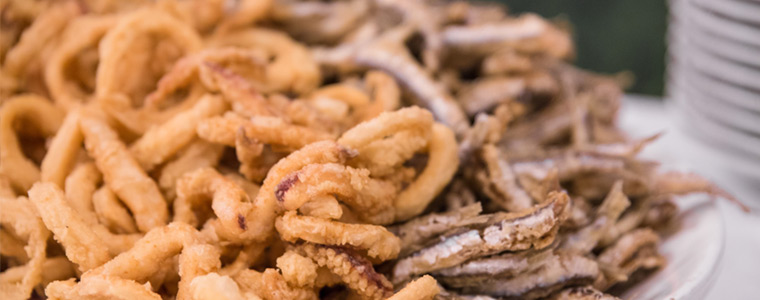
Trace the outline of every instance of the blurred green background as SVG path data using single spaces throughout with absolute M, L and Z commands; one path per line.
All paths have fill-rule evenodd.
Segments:
M 502 0 L 496 1 L 507 5 L 511 14 L 518 14 L 522 12 L 534 12 L 547 18 L 558 18 L 568 20 L 571 25 L 577 52 L 576 64 L 580 67 L 602 73 L 616 73 L 622 71 L 630 71 L 635 77 L 634 84 L 625 92 L 655 95 L 662 95 L 664 82 L 665 58 L 665 37 L 667 18 L 666 0 L 573 0 Z

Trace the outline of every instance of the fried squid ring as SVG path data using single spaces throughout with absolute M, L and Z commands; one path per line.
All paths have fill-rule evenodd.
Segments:
M 209 141 L 235 147 L 236 134 L 240 129 L 245 133 L 245 137 L 266 144 L 270 144 L 287 151 L 294 151 L 308 144 L 323 140 L 330 140 L 334 138 L 331 134 L 319 131 L 307 127 L 287 123 L 280 118 L 263 116 L 246 119 L 232 113 L 228 113 L 223 117 L 215 117 L 202 121 L 199 125 L 197 129 L 198 136 Z
M 138 231 L 134 221 L 128 210 L 123 206 L 111 189 L 106 186 L 103 186 L 94 192 L 92 196 L 92 205 L 99 222 L 105 226 L 111 231 L 117 233 L 137 233 Z
M 331 163 L 345 163 L 346 160 L 357 155 L 356 151 L 338 144 L 332 141 L 322 141 L 310 144 L 292 153 L 283 159 L 277 162 L 270 170 L 262 185 L 257 197 L 257 201 L 265 200 L 275 206 L 277 206 L 275 191 L 284 178 L 310 164 Z
M 281 206 L 287 210 L 297 210 L 310 200 L 331 196 L 336 197 L 354 211 L 362 221 L 374 224 L 388 224 L 393 222 L 394 211 L 393 202 L 397 190 L 391 183 L 375 179 L 369 177 L 369 171 L 362 169 L 356 169 L 333 163 L 328 164 L 311 164 L 298 171 L 291 174 L 284 178 L 275 190 L 275 195 Z
M 73 278 L 66 281 L 56 281 L 49 284 L 45 290 L 45 294 L 52 299 L 70 300 L 83 299 L 105 299 L 126 300 L 135 299 L 158 300 L 162 299 L 160 295 L 151 291 L 147 286 L 134 281 L 114 277 L 94 276 L 86 281 L 80 281 L 77 285 Z
M 219 34 L 211 38 L 211 44 L 218 47 L 233 46 L 250 49 L 261 49 L 267 52 L 273 59 L 271 63 L 266 66 L 266 81 L 264 85 L 267 89 L 262 92 L 294 92 L 300 94 L 306 94 L 316 88 L 321 83 L 321 73 L 317 64 L 306 47 L 298 43 L 285 34 L 276 30 L 261 28 L 250 28 Z
M 51 141 L 49 149 L 42 161 L 40 169 L 41 173 L 40 180 L 44 182 L 52 182 L 63 188 L 66 177 L 72 169 L 76 160 L 77 156 L 82 148 L 83 136 L 79 126 L 79 122 L 81 115 L 81 111 L 74 109 L 69 111 L 60 127 Z
M 103 121 L 91 116 L 83 116 L 80 123 L 84 136 L 86 149 L 93 158 L 98 168 L 103 174 L 105 183 L 119 196 L 134 215 L 137 226 L 143 233 L 153 228 L 166 224 L 168 217 L 168 211 L 167 204 L 154 181 L 140 167 L 138 163 L 130 154 L 126 147 L 119 139 L 115 131 Z
M 174 222 L 162 227 L 156 228 L 150 231 L 142 238 L 136 242 L 132 248 L 118 255 L 111 260 L 97 268 L 91 270 L 82 275 L 82 281 L 86 281 L 88 278 L 101 276 L 118 278 L 136 281 L 143 281 L 148 279 L 152 275 L 161 269 L 165 260 L 180 253 L 183 248 L 195 244 L 199 243 L 199 235 L 198 231 L 186 224 Z
M 250 269 L 243 270 L 237 275 L 234 278 L 244 293 L 250 293 L 257 295 L 266 300 L 286 299 L 301 300 L 315 300 L 319 299 L 318 295 L 313 289 L 309 288 L 290 286 L 283 276 L 275 270 L 271 268 L 267 268 L 264 272 L 260 272 Z
M 200 139 L 197 139 L 192 142 L 183 150 L 179 153 L 175 159 L 165 164 L 161 171 L 158 182 L 160 187 L 169 200 L 176 198 L 176 183 L 178 179 L 186 173 L 198 169 L 216 166 L 221 158 L 224 148 L 222 145 L 210 143 Z
M 221 254 L 218 247 L 208 244 L 191 245 L 183 249 L 179 257 L 179 273 L 180 278 L 176 300 L 194 300 L 194 295 L 191 286 L 195 278 L 217 271 L 221 266 L 220 256 Z
M 134 60 L 139 59 L 147 61 L 148 57 L 133 57 L 135 52 L 131 48 L 140 44 L 140 40 L 152 36 L 158 36 L 164 38 L 178 46 L 179 50 L 185 53 L 192 53 L 201 48 L 201 39 L 188 25 L 157 9 L 145 9 L 133 12 L 121 18 L 117 24 L 105 35 L 99 45 L 99 51 L 101 60 L 97 70 L 96 83 L 96 97 L 103 108 L 112 116 L 132 131 L 139 133 L 145 132 L 151 125 L 164 120 L 191 103 L 183 103 L 173 108 L 160 112 L 153 109 L 134 109 L 131 104 L 137 100 L 141 103 L 143 95 L 135 91 L 122 90 L 140 88 L 140 83 L 134 81 L 146 78 L 143 73 L 138 72 L 134 74 L 142 74 L 140 78 L 125 78 L 125 69 L 129 65 L 140 65 Z M 143 22 L 148 19 L 152 22 Z
M 317 272 L 318 266 L 310 259 L 299 254 L 294 251 L 286 251 L 283 255 L 277 258 L 276 263 L 277 267 L 281 272 L 284 278 L 289 284 L 300 287 L 313 286 L 318 275 Z
M 343 246 L 352 246 L 358 249 L 366 250 L 369 256 L 383 261 L 396 258 L 400 250 L 400 240 L 394 235 L 382 226 L 363 224 L 350 224 L 318 218 L 298 215 L 293 211 L 289 211 L 277 219 L 275 226 L 282 239 L 291 242 L 295 242 L 301 239 L 312 243 Z
M 400 221 L 407 220 L 423 212 L 429 203 L 441 192 L 457 171 L 459 164 L 458 150 L 454 133 L 446 126 L 439 124 L 433 124 L 433 133 L 428 148 L 429 157 L 426 167 L 416 180 L 400 192 L 394 203 L 396 210 L 396 221 Z
M 83 52 L 92 48 L 96 49 L 98 44 L 104 35 L 116 24 L 117 20 L 116 16 L 82 16 L 71 21 L 64 32 L 61 44 L 57 46 L 44 70 L 45 81 L 51 96 L 57 105 L 67 111 L 87 101 L 93 91 L 86 91 L 87 88 L 94 88 L 95 73 L 87 74 L 89 70 L 77 70 L 77 73 L 85 73 L 93 78 L 83 78 L 85 89 L 77 82 L 68 81 L 72 78 L 68 70 L 75 67 L 77 56 Z M 91 67 L 87 65 L 79 67 Z M 81 77 L 81 75 L 73 78 Z
M 30 64 L 34 63 L 34 59 L 41 59 L 39 56 L 56 38 L 59 33 L 64 29 L 69 21 L 78 15 L 82 13 L 80 7 L 73 2 L 64 2 L 56 5 L 37 16 L 31 26 L 23 32 L 18 43 L 6 53 L 4 63 L 2 67 L 4 73 L 14 78 L 20 79 L 25 76 L 24 72 L 29 72 L 28 68 Z
M 62 123 L 63 117 L 60 111 L 44 98 L 32 94 L 13 97 L 5 103 L 0 111 L 0 171 L 6 174 L 14 174 L 8 177 L 13 187 L 20 191 L 27 191 L 40 177 L 40 169 L 33 161 L 26 157 L 23 151 L 17 134 L 22 124 L 32 124 L 32 132 L 36 131 L 43 136 L 53 136 Z
M 307 243 L 303 243 L 296 246 L 296 249 L 305 256 L 311 258 L 318 266 L 326 268 L 340 277 L 343 282 L 351 289 L 363 297 L 369 299 L 383 299 L 392 295 L 393 291 L 393 286 L 383 275 L 376 272 L 370 262 L 347 247 L 332 246 Z
M 98 221 L 94 209 L 92 201 L 93 194 L 97 188 L 98 183 L 100 182 L 102 177 L 100 173 L 92 162 L 87 162 L 76 167 L 66 179 L 64 187 L 66 201 L 83 220 L 88 224 L 95 225 Z
M 402 289 L 387 300 L 432 300 L 441 291 L 436 281 L 433 277 L 426 275 L 409 283 Z
M 35 206 L 47 228 L 51 229 L 55 238 L 64 248 L 67 257 L 79 266 L 79 270 L 83 272 L 98 267 L 111 259 L 107 246 L 84 219 L 71 208 L 65 201 L 64 193 L 52 183 L 37 183 L 29 191 L 30 200 Z
M 39 284 L 43 277 L 43 269 L 46 258 L 46 247 L 48 238 L 50 233 L 38 216 L 32 203 L 24 197 L 15 199 L 7 198 L 0 198 L 0 223 L 3 227 L 12 228 L 19 237 L 27 240 L 27 246 L 22 249 L 23 253 L 29 260 L 24 266 L 18 279 L 14 280 L 6 276 L 10 275 L 11 269 L 5 270 L 0 276 L 3 280 L 0 283 L 0 295 L 4 299 L 27 299 L 31 296 L 33 288 Z M 10 236 L 2 235 L 2 245 L 11 241 L 6 238 Z
M 164 162 L 182 148 L 191 142 L 196 135 L 196 127 L 198 123 L 207 118 L 220 114 L 227 109 L 227 104 L 219 97 L 207 95 L 199 100 L 191 109 L 179 113 L 164 123 L 150 129 L 139 139 L 130 146 L 130 151 L 132 155 L 142 167 L 146 171 L 150 171 L 158 165 Z
M 236 243 L 246 243 L 252 241 L 264 241 L 270 236 L 273 223 L 276 213 L 274 203 L 263 201 L 258 196 L 253 204 L 247 193 L 233 181 L 223 176 L 213 169 L 209 168 L 197 170 L 182 177 L 177 183 L 177 198 L 174 204 L 175 221 L 183 222 L 195 226 L 199 225 L 192 208 L 207 201 L 211 201 L 211 206 L 220 223 L 215 229 L 217 234 L 224 239 Z
M 145 106 L 153 108 L 159 108 L 166 105 L 172 94 L 200 80 L 207 90 L 220 90 L 228 97 L 228 101 L 235 103 L 242 100 L 237 97 L 231 97 L 231 88 L 240 86 L 225 86 L 227 80 L 248 79 L 238 74 L 241 67 L 254 70 L 246 72 L 257 75 L 262 67 L 264 58 L 256 51 L 238 48 L 220 48 L 208 50 L 185 56 L 175 63 L 171 70 L 158 81 L 157 88 L 146 97 Z M 226 65 L 235 66 L 236 73 L 226 69 Z M 246 83 L 240 83 L 246 87 L 251 87 Z

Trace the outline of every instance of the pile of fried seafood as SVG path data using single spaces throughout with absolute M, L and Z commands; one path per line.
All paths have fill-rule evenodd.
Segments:
M 657 163 L 636 158 L 638 152 L 658 136 L 630 141 L 615 125 L 621 92 L 617 80 L 578 70 L 569 64 L 574 52 L 567 26 L 529 14 L 510 16 L 503 7 L 485 3 L 389 0 L 314 1 L 278 0 L 87 0 L 71 1 L 1 0 L 0 5 L 0 104 L 0 238 L 2 299 L 488 299 L 609 299 L 667 263 L 657 248 L 678 212 L 673 196 L 701 192 L 732 199 L 708 181 L 693 174 L 658 171 Z

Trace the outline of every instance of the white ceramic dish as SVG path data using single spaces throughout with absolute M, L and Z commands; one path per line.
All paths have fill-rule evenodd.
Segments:
M 679 198 L 680 213 L 679 217 L 681 227 L 677 233 L 663 240 L 660 247 L 660 251 L 668 260 L 667 266 L 623 294 L 621 299 L 700 299 L 709 289 L 717 277 L 717 270 L 720 262 L 724 244 L 724 223 L 716 204 L 703 196 L 696 200 L 691 197 Z
M 717 276 L 717 271 L 721 261 L 725 238 L 725 224 L 717 205 L 701 194 L 678 199 L 680 210 L 680 231 L 662 240 L 660 250 L 668 259 L 668 265 L 622 295 L 622 299 L 699 299 L 710 287 Z M 663 162 L 663 167 L 668 169 L 693 170 L 687 161 L 683 159 L 680 136 L 675 132 L 671 118 L 666 118 L 665 108 L 659 99 L 634 99 L 630 96 L 625 96 L 618 125 L 633 138 L 641 138 L 664 130 L 666 134 L 660 139 L 645 149 L 641 156 L 647 159 L 652 159 Z M 631 101 L 637 101 L 636 105 L 631 105 Z M 648 122 L 641 122 L 644 118 Z
M 706 10 L 714 12 L 739 22 L 749 23 L 753 25 L 760 26 L 760 7 L 760 3 L 755 3 L 746 1 L 724 0 L 692 0 L 699 6 Z
M 703 30 L 732 39 L 738 42 L 756 47 L 760 47 L 760 26 L 754 26 L 728 19 L 711 13 L 692 5 L 683 5 L 684 9 L 678 13 L 679 19 L 685 16 L 690 20 L 689 25 L 698 27 Z

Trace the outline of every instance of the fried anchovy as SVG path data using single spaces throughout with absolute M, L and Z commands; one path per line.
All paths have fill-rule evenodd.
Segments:
M 552 300 L 619 300 L 619 298 L 612 295 L 606 294 L 589 286 L 579 286 L 565 289 L 556 294 L 551 297 Z
M 533 200 L 523 188 L 518 183 L 515 175 L 505 155 L 496 147 L 490 144 L 483 146 L 480 153 L 481 158 L 486 165 L 487 174 L 486 178 L 478 178 L 477 182 L 481 183 L 484 192 L 494 202 L 502 208 L 508 211 L 518 212 L 529 208 L 533 205 Z
M 462 277 L 472 281 L 483 280 L 493 276 L 508 277 L 517 275 L 521 273 L 532 271 L 539 268 L 544 265 L 553 254 L 553 249 L 547 248 L 537 251 L 529 250 L 514 253 L 510 252 L 472 260 L 456 266 L 436 271 L 432 274 L 436 276 L 453 277 Z
M 477 202 L 476 203 L 463 207 L 458 210 L 442 213 L 434 213 L 419 217 L 409 221 L 401 225 L 393 227 L 389 229 L 401 239 L 401 251 L 400 256 L 404 256 L 420 249 L 424 246 L 424 242 L 434 237 L 458 227 L 468 225 L 474 221 L 478 220 L 473 218 L 482 212 L 481 203 Z
M 475 293 L 508 298 L 533 299 L 547 296 L 569 285 L 580 285 L 593 283 L 599 274 L 599 267 L 595 261 L 580 255 L 565 253 L 560 253 L 549 257 L 541 267 L 533 271 L 520 274 L 516 276 L 506 277 L 495 276 L 476 281 L 470 280 L 463 280 L 457 277 L 439 277 L 440 281 L 447 286 L 460 289 L 465 294 Z
M 508 250 L 512 251 L 545 248 L 553 241 L 560 226 L 566 215 L 569 198 L 565 192 L 552 192 L 547 196 L 548 200 L 528 211 L 520 213 L 501 213 L 479 216 L 484 218 L 483 222 L 458 229 L 440 236 L 438 243 L 420 250 L 405 258 L 398 261 L 393 270 L 394 282 L 401 282 L 414 275 L 421 274 L 458 265 L 469 259 L 497 253 Z
M 617 181 L 606 198 L 598 208 L 595 219 L 592 223 L 578 231 L 567 236 L 563 242 L 561 248 L 569 251 L 573 251 L 577 253 L 586 253 L 590 252 L 611 228 L 623 212 L 631 203 L 622 191 L 623 181 Z
M 604 290 L 619 282 L 627 281 L 629 277 L 636 271 L 642 269 L 654 269 L 664 265 L 666 259 L 657 252 L 657 245 L 660 239 L 655 232 L 648 228 L 634 230 L 624 235 L 613 245 L 604 250 L 598 257 L 597 260 L 605 275 L 604 279 L 601 283 L 597 283 L 597 287 Z

